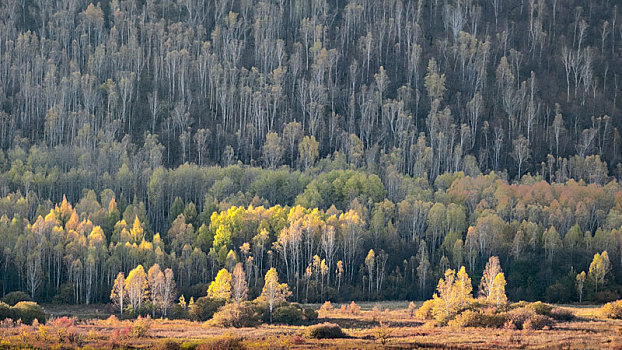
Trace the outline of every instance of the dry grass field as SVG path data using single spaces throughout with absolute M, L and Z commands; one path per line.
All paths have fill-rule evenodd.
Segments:
M 321 312 L 317 323 L 328 322 L 339 324 L 348 337 L 341 339 L 313 339 L 305 335 L 306 326 L 275 326 L 265 325 L 255 328 L 225 329 L 206 326 L 202 323 L 179 320 L 158 320 L 144 319 L 133 321 L 122 321 L 112 317 L 104 319 L 92 317 L 104 317 L 103 308 L 93 307 L 74 310 L 48 306 L 45 310 L 51 315 L 46 325 L 25 326 L 4 321 L 0 326 L 0 349 L 152 349 L 317 349 L 411 349 L 415 348 L 486 349 L 546 349 L 553 348 L 576 349 L 622 349 L 622 321 L 603 319 L 597 316 L 598 307 L 561 305 L 576 316 L 573 321 L 556 323 L 552 328 L 540 330 L 521 330 L 474 328 L 435 327 L 413 317 L 406 301 L 383 303 L 360 303 L 361 311 L 355 314 L 340 311 L 338 307 L 329 312 Z M 61 317 L 73 313 L 77 318 Z

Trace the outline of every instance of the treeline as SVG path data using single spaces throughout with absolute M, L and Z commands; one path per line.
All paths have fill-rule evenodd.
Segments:
M 63 158 L 67 147 L 78 147 L 83 164 L 98 164 L 98 173 L 112 175 L 122 168 L 113 162 L 124 150 L 150 144 L 149 151 L 142 156 L 154 168 L 161 164 L 171 168 L 187 162 L 228 165 L 240 160 L 245 164 L 306 169 L 317 159 L 339 152 L 356 165 L 375 166 L 381 157 L 391 157 L 396 172 L 433 178 L 445 172 L 506 169 L 513 177 L 546 169 L 546 177 L 566 181 L 555 173 L 570 173 L 572 157 L 596 156 L 616 170 L 620 143 L 617 101 L 621 71 L 622 29 L 617 1 L 570 1 L 560 5 L 557 0 L 520 1 L 446 0 L 442 1 L 364 0 L 209 1 L 115 0 L 89 1 L 11 0 L 0 5 L 0 147 L 5 151 L 21 145 L 46 148 Z M 126 171 L 139 178 L 144 168 L 139 160 L 126 159 Z
M 286 196 L 274 181 L 264 181 L 280 172 L 234 166 L 226 169 L 199 169 L 204 172 L 215 171 L 232 176 L 221 179 L 227 186 L 213 184 L 198 204 L 177 197 L 166 211 L 167 230 L 154 230 L 145 202 L 120 200 L 112 190 L 88 191 L 73 207 L 66 199 L 54 206 L 47 200 L 40 200 L 32 190 L 27 197 L 15 192 L 0 200 L 0 257 L 3 294 L 17 290 L 25 291 L 37 300 L 70 303 L 107 302 L 116 276 L 121 272 L 126 275 L 139 264 L 147 268 L 157 263 L 163 272 L 170 268 L 179 292 L 188 298 L 204 296 L 208 284 L 223 267 L 232 273 L 238 263 L 244 270 L 251 299 L 259 295 L 265 272 L 274 266 L 293 292 L 292 300 L 313 302 L 361 299 L 423 299 L 429 297 L 435 284 L 447 269 L 464 265 L 472 276 L 478 279 L 489 256 L 498 256 L 504 271 L 509 299 L 561 301 L 606 300 L 619 297 L 620 267 L 622 263 L 622 188 L 614 179 L 604 185 L 573 181 L 550 184 L 538 177 L 524 176 L 520 183 L 510 184 L 496 174 L 468 176 L 460 172 L 438 176 L 433 184 L 422 178 L 399 177 L 398 185 L 389 182 L 385 185 L 377 176 L 354 170 L 335 170 L 318 174 L 281 171 L 285 178 L 303 178 L 307 184 L 293 197 L 291 205 L 271 205 L 263 195 Z M 607 251 L 607 269 L 601 278 L 585 278 L 595 254 Z M 213 186 L 230 194 L 224 199 L 214 199 Z M 576 286 L 581 271 L 585 271 L 581 291 Z M 296 188 L 285 181 L 282 189 Z

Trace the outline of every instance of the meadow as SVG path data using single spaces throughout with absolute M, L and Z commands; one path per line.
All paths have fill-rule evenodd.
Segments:
M 564 348 L 569 349 L 602 348 L 622 349 L 622 320 L 605 319 L 599 316 L 599 306 L 558 305 L 557 307 L 570 311 L 575 317 L 570 321 L 562 321 L 540 330 L 497 328 L 438 327 L 415 316 L 413 306 L 406 302 L 363 302 L 354 312 L 338 304 L 329 312 L 320 310 L 319 318 L 314 324 L 330 323 L 339 325 L 345 334 L 345 338 L 329 339 L 317 339 L 309 335 L 312 325 L 289 326 L 283 325 L 263 325 L 253 328 L 222 328 L 210 326 L 205 323 L 182 320 L 173 320 L 142 318 L 134 320 L 120 320 L 106 313 L 107 307 L 100 305 L 76 308 L 45 305 L 48 320 L 45 325 L 35 323 L 29 326 L 5 320 L 0 326 L 0 349 L 175 349 L 313 349 L 317 348 L 340 349 L 371 349 L 450 348 L 454 349 L 543 348 Z M 310 305 L 318 310 L 321 305 Z

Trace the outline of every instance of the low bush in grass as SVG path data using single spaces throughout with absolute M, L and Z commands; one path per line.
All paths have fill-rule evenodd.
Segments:
M 151 330 L 152 321 L 150 317 L 142 318 L 144 317 L 138 317 L 132 324 L 131 331 L 131 335 L 136 338 L 146 337 L 148 335 L 150 328 Z
M 16 292 L 11 292 L 7 294 L 3 297 L 2 301 L 10 306 L 13 306 L 20 302 L 25 301 L 32 301 L 31 297 L 27 294 L 23 292 L 19 291 L 14 291 Z
M 319 339 L 347 338 L 347 335 L 343 331 L 339 325 L 332 323 L 323 323 L 308 327 L 305 332 L 305 335 L 310 338 Z
M 11 312 L 14 320 L 21 319 L 22 323 L 30 325 L 36 319 L 39 323 L 44 324 L 46 320 L 44 311 L 42 307 L 35 302 L 27 301 L 21 301 L 16 304 L 11 308 Z
M 570 321 L 574 319 L 575 315 L 570 310 L 557 307 L 553 308 L 550 312 L 550 317 L 557 321 Z
M 534 306 L 528 305 L 513 309 L 507 312 L 508 319 L 515 329 L 541 329 L 545 327 L 554 325 L 553 319 L 547 315 L 540 313 L 546 310 L 550 314 L 551 309 L 543 309 L 538 305 Z
M 229 334 L 225 334 L 225 335 L 207 340 L 207 341 L 199 345 L 194 349 L 198 350 L 246 350 L 247 348 L 244 344 L 242 338 L 234 335 Z
M 618 301 L 611 302 L 604 305 L 600 310 L 600 314 L 602 317 L 614 319 L 622 319 L 622 300 L 618 300 Z
M 238 328 L 243 327 L 257 327 L 261 322 L 262 311 L 256 303 L 246 301 L 248 302 L 236 303 L 230 303 L 223 306 L 214 314 L 212 319 L 207 323 L 210 325 L 220 327 L 234 327 Z
M 504 313 L 497 313 L 491 310 L 466 310 L 457 315 L 447 323 L 449 326 L 468 327 L 495 328 L 502 328 L 507 321 L 507 315 Z
M 570 320 L 575 316 L 567 310 L 561 309 L 554 309 L 551 305 L 540 302 L 529 303 L 527 302 L 520 302 L 500 307 L 492 306 L 478 299 L 471 301 L 456 313 L 447 315 L 443 318 L 435 317 L 434 312 L 435 304 L 435 300 L 428 300 L 415 312 L 415 316 L 420 319 L 427 320 L 433 320 L 436 325 L 444 325 L 464 327 L 500 328 L 505 327 L 515 329 L 541 329 L 548 326 L 553 326 L 554 320 Z
M 154 347 L 155 350 L 180 350 L 182 345 L 178 342 L 172 339 L 164 339 L 156 344 Z
M 318 312 L 315 310 L 311 308 L 304 308 L 303 311 L 303 316 L 305 321 L 310 322 L 316 321 L 318 318 Z
M 329 314 L 330 313 L 334 311 L 334 307 L 330 301 L 325 301 L 323 305 L 320 307 L 319 312 L 323 315 Z

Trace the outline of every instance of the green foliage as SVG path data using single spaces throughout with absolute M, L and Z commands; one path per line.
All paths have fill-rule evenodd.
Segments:
M 25 301 L 32 301 L 32 298 L 27 294 L 23 292 L 19 291 L 14 291 L 16 292 L 11 292 L 6 294 L 2 300 L 2 301 L 10 306 L 13 306 L 20 302 Z
M 146 318 L 140 317 L 133 321 L 132 324 L 131 331 L 131 335 L 136 338 L 144 338 L 144 337 L 148 336 L 149 331 L 151 328 L 152 320 L 148 317 Z
M 221 307 L 225 304 L 225 301 L 221 299 L 214 299 L 207 297 L 201 297 L 196 300 L 188 309 L 189 315 L 192 320 L 201 321 L 206 321 L 213 317 L 213 316 L 218 310 Z
M 240 303 L 232 302 L 219 308 L 218 312 L 215 313 L 209 323 L 211 325 L 219 327 L 234 327 L 238 328 L 243 327 L 257 327 L 261 322 L 261 315 L 262 309 L 257 304 L 248 301 Z
M 294 325 L 300 324 L 303 320 L 303 311 L 298 305 L 288 304 L 290 305 L 279 306 L 274 312 L 274 322 L 283 324 Z
M 332 323 L 323 323 L 321 324 L 313 325 L 306 328 L 305 332 L 305 336 L 309 338 L 320 339 L 328 339 L 343 338 L 347 338 L 347 335 L 343 331 L 339 325 Z
M 12 314 L 14 320 L 21 319 L 22 323 L 30 325 L 36 319 L 40 324 L 44 324 L 46 321 L 45 313 L 42 307 L 37 304 L 37 303 L 29 301 L 21 301 L 14 305 L 11 309 Z
M 5 319 L 8 318 L 12 318 L 11 307 L 7 304 L 3 302 L 0 302 L 0 321 Z

